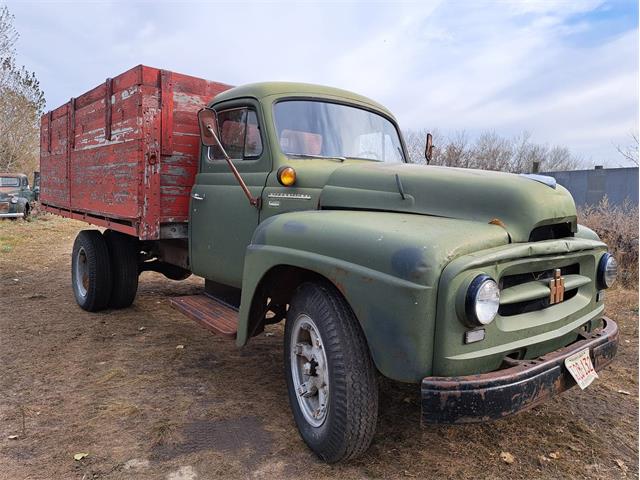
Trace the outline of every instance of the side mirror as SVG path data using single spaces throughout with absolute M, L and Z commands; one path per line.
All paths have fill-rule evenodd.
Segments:
M 426 163 L 429 164 L 431 160 L 432 156 L 433 146 L 433 137 L 431 133 L 427 133 L 426 139 L 426 143 L 424 155 L 425 155 Z
M 207 108 L 203 108 L 198 113 L 198 120 L 199 124 L 201 141 L 206 147 L 217 146 L 220 144 L 218 137 L 219 133 L 218 128 L 217 114 L 214 110 Z

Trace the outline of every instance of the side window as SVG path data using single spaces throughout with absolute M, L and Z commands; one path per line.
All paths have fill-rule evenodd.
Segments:
M 233 109 L 220 111 L 218 114 L 218 120 L 220 135 L 220 140 L 230 158 L 233 159 L 249 159 L 259 157 L 262 152 L 262 144 L 256 112 L 247 108 L 237 108 Z M 224 158 L 220 150 L 214 147 L 213 151 L 215 160 Z

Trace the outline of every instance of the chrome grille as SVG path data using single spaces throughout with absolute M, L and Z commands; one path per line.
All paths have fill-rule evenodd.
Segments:
M 504 276 L 500 281 L 501 296 L 498 314 L 503 317 L 511 316 L 545 309 L 553 305 L 550 299 L 551 289 L 549 284 L 554 275 L 555 269 L 546 269 L 548 270 L 537 271 Z M 576 263 L 559 268 L 565 283 L 564 302 L 568 301 L 576 295 L 580 287 L 590 283 L 590 278 L 580 274 L 580 265 Z

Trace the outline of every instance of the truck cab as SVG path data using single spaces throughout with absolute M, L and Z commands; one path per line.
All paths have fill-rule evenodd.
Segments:
M 525 410 L 573 386 L 587 387 L 615 356 L 619 334 L 614 320 L 604 317 L 604 291 L 615 282 L 617 263 L 594 232 L 578 224 L 575 203 L 567 190 L 548 177 L 411 164 L 395 117 L 382 105 L 352 92 L 309 84 L 271 82 L 226 88 L 194 116 L 180 115 L 201 132 L 196 166 L 185 163 L 185 149 L 195 149 L 196 132 L 162 135 L 184 150 L 159 156 L 152 127 L 144 148 L 145 202 L 137 209 L 150 227 L 89 212 L 81 217 L 109 229 L 103 234 L 95 230 L 80 232 L 72 252 L 72 280 L 77 303 L 88 311 L 126 307 L 134 301 L 139 272 L 153 268 L 176 280 L 192 273 L 206 279 L 203 294 L 170 300 L 175 307 L 216 333 L 228 336 L 241 348 L 268 325 L 284 321 L 284 367 L 291 410 L 303 440 L 322 460 L 335 462 L 358 456 L 368 448 L 377 424 L 379 375 L 421 387 L 423 423 L 462 423 L 492 420 Z M 153 208 L 170 211 L 182 190 L 189 191 L 187 228 L 174 228 L 175 216 L 164 215 L 154 225 Z M 50 128 L 57 117 L 73 118 L 75 105 L 42 123 Z M 154 70 L 138 81 L 156 82 Z M 170 201 L 156 198 L 167 192 L 177 192 Z M 93 150 L 86 147 L 84 162 L 91 163 Z M 198 168 L 190 184 L 184 172 Z M 429 139 L 424 151 L 428 161 L 432 147 Z M 43 170 L 43 185 L 54 184 Z M 153 125 L 155 110 L 150 109 L 148 124 Z M 41 148 L 56 152 L 50 141 Z M 113 98 L 107 81 L 106 99 Z M 166 74 L 156 84 L 162 90 Z
M 363 335 L 376 370 L 391 379 L 422 384 L 424 421 L 434 423 L 466 422 L 500 417 L 528 408 L 570 385 L 570 376 L 558 364 L 606 334 L 605 345 L 589 351 L 598 370 L 612 358 L 618 338 L 615 323 L 602 317 L 606 271 L 615 271 L 615 262 L 593 231 L 578 225 L 575 205 L 569 192 L 551 178 L 409 164 L 401 133 L 392 114 L 381 105 L 358 95 L 331 88 L 289 83 L 264 83 L 231 89 L 219 95 L 208 107 L 215 115 L 215 138 L 202 151 L 200 167 L 192 193 L 190 227 L 190 259 L 193 272 L 208 279 L 212 295 L 218 283 L 238 288 L 239 312 L 237 342 L 241 347 L 269 321 L 290 320 L 289 310 L 300 285 L 324 285 L 345 301 Z M 569 349 L 550 363 L 545 374 L 527 367 L 541 363 L 559 349 Z M 514 379 L 496 381 L 494 377 L 506 375 L 511 367 Z M 295 367 L 291 382 L 294 390 L 305 382 L 295 382 Z M 233 163 L 239 176 L 229 169 L 224 157 Z M 239 189 L 236 181 L 245 182 L 247 190 Z M 203 142 L 209 132 L 203 127 Z

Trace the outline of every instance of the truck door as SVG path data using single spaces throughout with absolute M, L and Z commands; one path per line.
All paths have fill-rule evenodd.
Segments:
M 216 282 L 241 288 L 245 251 L 259 221 L 259 210 L 250 204 L 223 157 L 213 147 L 210 152 L 214 160 L 208 160 L 205 155 L 201 158 L 200 169 L 191 193 L 190 207 L 189 242 L 191 269 L 195 274 Z M 261 197 L 271 165 L 270 154 L 260 129 L 261 121 L 259 104 L 245 100 L 241 104 L 237 101 L 227 102 L 216 107 L 221 142 L 254 197 Z

